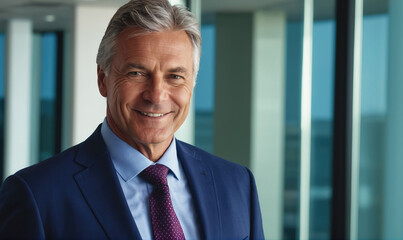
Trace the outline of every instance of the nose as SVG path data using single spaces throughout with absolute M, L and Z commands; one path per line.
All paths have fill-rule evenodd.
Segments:
M 157 104 L 162 102 L 167 96 L 166 85 L 162 76 L 157 76 L 155 77 L 154 77 L 149 81 L 143 94 L 143 98 L 147 101 L 151 103 Z

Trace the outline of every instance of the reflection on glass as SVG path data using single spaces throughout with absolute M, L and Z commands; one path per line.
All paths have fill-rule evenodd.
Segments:
M 392 222 L 388 223 L 389 219 L 393 219 L 403 208 L 395 208 L 393 212 L 389 212 L 387 204 L 388 196 L 398 194 L 398 192 L 390 192 L 386 184 L 387 175 L 394 172 L 388 172 L 387 165 L 389 161 L 386 146 L 388 135 L 387 130 L 387 121 L 388 115 L 393 118 L 394 116 L 389 115 L 387 104 L 388 86 L 388 82 L 394 79 L 388 79 L 388 57 L 389 45 L 389 15 L 383 11 L 386 4 L 370 4 L 364 5 L 365 10 L 372 9 L 371 14 L 365 14 L 363 19 L 362 66 L 361 122 L 360 163 L 359 195 L 358 204 L 358 239 L 392 239 L 403 238 L 403 234 L 399 236 L 391 232 L 390 229 L 396 229 L 396 223 Z M 400 8 L 400 12 L 403 13 L 403 8 Z M 398 31 L 398 29 L 393 29 L 393 31 Z M 398 228 L 401 229 L 400 223 Z
M 333 108 L 333 100 L 335 32 L 335 24 L 333 20 L 320 20 L 314 22 L 313 31 L 312 81 L 312 118 L 311 149 L 311 182 L 310 205 L 310 239 L 330 239 L 331 188 L 332 138 Z M 298 239 L 298 200 L 299 181 L 300 115 L 301 93 L 301 66 L 302 42 L 296 39 L 302 39 L 302 22 L 288 22 L 287 27 L 287 73 L 286 96 L 286 131 L 285 168 L 284 239 Z
M 194 88 L 195 110 L 195 145 L 211 153 L 213 152 L 214 140 L 214 95 L 215 73 L 215 26 L 213 21 L 209 21 L 211 22 L 202 24 L 201 29 L 201 33 L 203 41 L 203 47 L 198 77 L 195 89 Z
M 312 103 L 311 166 L 310 221 L 310 239 L 330 239 L 330 222 L 332 190 L 332 150 L 333 128 L 333 113 L 334 79 L 335 21 L 331 19 L 329 20 L 317 20 L 314 22 L 313 35 L 312 94 Z
M 202 26 L 203 48 L 199 75 L 195 90 L 196 128 L 196 145 L 208 151 L 217 151 L 213 147 L 214 134 L 213 121 L 214 115 L 218 116 L 220 112 L 215 112 L 214 94 L 222 94 L 215 96 L 233 96 L 219 89 L 216 84 L 216 62 L 246 77 L 239 79 L 235 76 L 233 81 L 228 81 L 225 74 L 219 75 L 227 84 L 242 85 L 247 81 L 270 82 L 271 86 L 278 86 L 272 82 L 284 84 L 284 94 L 277 99 L 273 94 L 270 102 L 261 102 L 252 94 L 251 108 L 255 107 L 254 100 L 259 110 L 271 109 L 275 112 L 278 102 L 284 103 L 281 111 L 283 116 L 281 126 L 285 128 L 281 139 L 267 139 L 254 144 L 261 146 L 273 141 L 282 141 L 282 150 L 281 159 L 277 159 L 267 152 L 275 148 L 273 143 L 266 147 L 259 162 L 282 163 L 282 185 L 278 195 L 282 194 L 280 206 L 269 206 L 268 202 L 277 197 L 263 192 L 275 184 L 260 181 L 265 178 L 258 169 L 254 171 L 258 186 L 262 187 L 261 202 L 261 208 L 269 212 L 262 212 L 264 220 L 271 220 L 280 226 L 278 239 L 298 239 L 299 235 L 300 168 L 301 128 L 301 89 L 302 67 L 303 25 L 303 0 L 297 3 L 272 5 L 267 4 L 265 8 L 249 9 L 247 14 L 243 11 L 232 9 L 230 14 L 225 11 L 225 6 L 221 6 L 220 11 L 215 13 L 212 9 L 203 15 L 204 22 Z M 316 13 L 313 29 L 312 102 L 311 164 L 310 221 L 309 235 L 311 239 L 330 239 L 331 180 L 333 107 L 334 63 L 335 35 L 334 8 L 334 1 L 329 0 L 318 2 L 320 12 Z M 245 49 L 228 49 L 227 53 L 221 48 L 228 48 L 235 39 L 226 39 L 215 24 L 213 16 L 219 16 L 229 22 L 221 21 L 220 25 L 223 31 L 234 28 L 229 19 L 238 15 L 248 20 L 253 19 L 251 26 L 255 27 L 255 31 L 261 30 L 258 40 L 245 37 L 248 31 L 244 31 L 240 37 L 250 40 L 243 42 Z M 278 46 L 284 46 L 284 51 L 273 50 L 271 55 L 254 58 L 246 54 L 250 47 L 248 41 L 253 42 L 253 46 L 266 44 L 267 48 Z M 255 62 L 245 63 L 244 69 L 231 69 L 227 63 L 220 63 L 216 55 L 216 50 L 234 57 L 223 57 L 229 62 L 238 59 L 242 62 L 249 58 Z M 279 74 L 260 74 L 255 71 L 248 75 L 250 67 L 255 70 L 260 66 L 265 66 L 269 68 L 284 59 L 284 65 L 272 72 Z M 263 27 L 258 29 L 254 24 L 260 20 L 257 16 L 266 16 L 272 21 L 264 25 L 267 31 L 263 31 Z M 273 217 L 276 207 L 282 209 L 280 218 Z M 220 33 L 221 41 L 229 44 L 222 44 L 219 50 L 216 41 Z M 265 176 L 272 174 L 273 169 L 261 169 Z M 262 124 L 273 125 L 274 119 L 269 118 Z M 279 28 L 286 33 L 284 38 L 278 37 Z M 264 227 L 266 231 L 271 228 L 274 223 Z M 266 237 L 270 238 L 273 232 L 266 232 Z M 267 125 L 259 126 L 261 132 Z M 242 97 L 249 96 L 245 91 Z M 245 130 L 245 126 L 237 126 Z M 227 89 L 233 89 L 231 85 Z M 261 153 L 252 152 L 256 155 Z M 249 122 L 254 123 L 253 119 Z
M 40 141 L 39 160 L 43 160 L 55 154 L 55 149 L 56 137 L 55 133 L 56 121 L 56 91 L 57 81 L 56 77 L 57 65 L 57 37 L 55 33 L 46 33 L 42 35 L 41 42 L 41 82 L 40 105 Z
M 284 239 L 298 239 L 299 214 L 299 194 L 300 162 L 300 147 L 301 135 L 300 131 L 301 111 L 301 87 L 302 65 L 302 43 L 303 25 L 301 21 L 288 21 L 287 26 L 286 70 L 286 95 L 285 138 L 285 148 L 284 201 L 283 230 L 283 235 Z
M 403 32 L 402 27 L 403 17 L 403 2 L 398 0 L 389 0 L 376 3 L 364 1 L 363 33 L 362 42 L 362 75 L 361 124 L 360 161 L 359 196 L 358 203 L 358 239 L 403 239 L 403 229 L 401 224 L 403 220 L 403 190 L 401 186 L 403 179 L 402 175 L 403 165 L 402 157 L 403 153 L 402 141 L 403 131 L 403 110 L 402 106 L 403 98 L 403 74 L 402 70 L 403 54 Z

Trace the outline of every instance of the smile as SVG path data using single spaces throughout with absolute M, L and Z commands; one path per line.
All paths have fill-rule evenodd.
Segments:
M 150 117 L 161 117 L 165 115 L 166 114 L 160 113 L 148 113 L 139 111 L 142 115 Z

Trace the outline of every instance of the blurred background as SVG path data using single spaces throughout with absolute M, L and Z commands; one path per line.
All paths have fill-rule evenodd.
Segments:
M 200 19 L 203 42 L 200 71 L 194 92 L 193 105 L 186 123 L 178 132 L 177 137 L 210 152 L 248 167 L 253 171 L 257 182 L 266 238 L 272 239 L 403 239 L 403 187 L 403 160 L 403 106 L 403 66 L 403 0 L 178 0 L 171 3 L 186 5 Z M 95 59 L 99 43 L 112 15 L 126 0 L 0 0 L 0 180 L 22 168 L 41 161 L 86 139 L 105 118 L 105 100 L 98 94 Z

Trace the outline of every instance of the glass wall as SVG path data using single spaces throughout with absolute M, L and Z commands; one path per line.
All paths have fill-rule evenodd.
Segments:
M 400 105 L 403 101 L 401 91 L 403 91 L 403 74 L 401 65 L 403 58 L 403 31 L 401 27 L 403 8 L 403 1 L 389 0 L 376 3 L 364 2 L 364 8 L 362 42 L 361 114 L 360 153 L 358 209 L 352 209 L 358 212 L 357 234 L 359 239 L 403 239 L 403 230 L 401 226 L 403 219 L 403 207 L 401 203 L 403 199 L 403 191 L 400 184 L 403 180 L 401 172 L 403 168 L 402 153 L 402 133 L 403 109 Z
M 284 204 L 283 233 L 284 239 L 294 239 L 298 238 L 299 215 L 299 194 L 300 162 L 300 149 L 301 133 L 300 129 L 301 119 L 301 87 L 302 65 L 302 49 L 303 27 L 303 22 L 299 20 L 297 21 L 289 21 L 287 25 L 287 33 L 286 66 L 288 70 L 286 74 L 285 128 L 285 151 L 284 198 Z
M 284 204 L 283 233 L 284 239 L 294 239 L 298 238 L 299 215 L 299 194 L 300 164 L 301 118 L 301 87 L 302 65 L 302 55 L 303 23 L 300 19 L 299 21 L 290 21 L 287 25 L 287 35 L 286 64 L 288 70 L 286 73 L 286 80 L 285 131 L 285 153 L 284 196 Z
M 381 230 L 382 222 L 382 200 L 383 179 L 385 152 L 385 143 L 386 97 L 387 70 L 388 24 L 388 16 L 385 14 L 378 14 L 374 15 L 366 15 L 363 20 L 362 65 L 361 130 L 360 179 L 359 202 L 359 238 L 374 239 L 382 238 Z
M 58 120 L 57 111 L 58 106 L 57 105 L 57 86 L 58 82 L 57 77 L 57 48 L 58 50 L 57 41 L 57 34 L 52 32 L 50 33 L 45 33 L 41 34 L 41 72 L 40 105 L 40 137 L 39 156 L 39 160 L 43 160 L 52 156 L 59 151 L 61 151 L 56 149 L 57 142 L 61 140 L 56 138 L 58 137 L 56 133 L 57 129 L 56 128 Z
M 327 15 L 325 19 L 315 19 L 313 26 L 312 77 L 312 112 L 311 145 L 311 177 L 310 204 L 310 239 L 330 239 L 330 228 L 331 224 L 330 220 L 331 212 L 332 186 L 332 155 L 333 133 L 333 109 L 334 87 L 335 34 L 335 21 L 332 16 Z M 330 4 L 329 7 L 331 11 L 335 7 Z
M 213 21 L 206 16 L 204 16 L 201 31 L 203 42 L 203 47 L 199 72 L 194 95 L 195 107 L 195 144 L 199 147 L 209 152 L 213 153 L 214 141 L 214 94 L 215 72 L 215 26 Z
M 199 75 L 195 90 L 196 126 L 196 145 L 215 154 L 250 167 L 254 173 L 258 185 L 263 217 L 265 224 L 266 237 L 277 239 L 298 239 L 300 230 L 301 106 L 302 91 L 301 87 L 302 77 L 303 40 L 304 28 L 303 16 L 304 4 L 298 2 L 288 5 L 242 11 L 233 10 L 212 12 L 207 7 L 203 10 L 202 25 L 203 48 Z M 313 19 L 312 77 L 311 148 L 311 169 L 309 196 L 310 205 L 309 216 L 309 239 L 330 239 L 330 226 L 332 179 L 331 169 L 332 157 L 335 38 L 334 1 L 315 4 L 316 12 Z M 276 176 L 270 179 L 268 175 Z M 280 196 L 278 201 L 273 200 Z
M 330 225 L 332 181 L 332 167 L 333 109 L 334 83 L 335 33 L 334 4 L 330 2 L 326 8 L 316 7 L 319 11 L 314 14 L 312 41 L 312 64 L 311 127 L 310 188 L 309 239 L 330 239 Z M 300 174 L 301 106 L 302 49 L 303 21 L 292 21 L 287 24 L 287 64 L 286 105 L 285 183 L 284 214 L 284 239 L 298 239 L 299 221 L 299 203 L 300 199 L 298 195 Z

